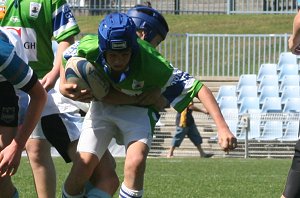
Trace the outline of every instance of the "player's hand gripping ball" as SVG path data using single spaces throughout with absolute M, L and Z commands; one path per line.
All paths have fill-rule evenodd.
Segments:
M 95 99 L 100 100 L 108 93 L 110 85 L 101 72 L 96 70 L 96 68 L 88 61 L 84 58 L 80 57 L 72 57 L 67 61 L 65 69 L 65 75 L 67 82 L 77 84 L 77 85 L 80 90 L 89 89 L 90 89 Z

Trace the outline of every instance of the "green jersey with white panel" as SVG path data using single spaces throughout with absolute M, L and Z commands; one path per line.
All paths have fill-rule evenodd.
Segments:
M 64 58 L 67 59 L 73 56 L 79 56 L 87 58 L 87 60 L 91 62 L 110 79 L 112 86 L 124 93 L 130 95 L 138 95 L 154 88 L 161 88 L 163 95 L 176 110 L 180 112 L 188 105 L 197 94 L 202 87 L 202 83 L 187 73 L 175 68 L 154 48 L 146 41 L 138 39 L 139 48 L 136 54 L 132 57 L 128 67 L 128 70 L 123 73 L 119 81 L 115 81 L 111 77 L 109 67 L 100 61 L 98 45 L 98 39 L 97 35 L 87 35 L 64 52 Z
M 40 78 L 42 77 L 52 69 L 54 57 L 51 46 L 52 44 L 51 40 L 55 39 L 58 43 L 71 36 L 78 34 L 80 30 L 76 21 L 66 1 L 64 0 L 6 0 L 5 5 L 6 12 L 4 17 L 1 22 L 1 26 L 15 31 L 21 38 L 29 61 L 29 65 L 38 73 Z

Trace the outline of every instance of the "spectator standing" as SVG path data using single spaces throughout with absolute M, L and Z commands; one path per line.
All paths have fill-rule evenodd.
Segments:
M 174 136 L 172 140 L 171 146 L 167 155 L 168 159 L 174 156 L 174 152 L 175 148 L 180 146 L 182 142 L 186 135 L 193 143 L 197 148 L 201 157 L 206 158 L 212 157 L 214 155 L 212 154 L 205 153 L 201 145 L 203 141 L 201 136 L 196 126 L 194 118 L 192 114 L 193 111 L 201 112 L 207 114 L 209 114 L 208 113 L 205 108 L 200 108 L 196 107 L 192 101 L 181 113 L 178 112 L 176 116 L 176 131 Z

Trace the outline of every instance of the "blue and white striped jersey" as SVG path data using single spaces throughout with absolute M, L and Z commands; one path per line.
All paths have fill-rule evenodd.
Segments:
M 16 87 L 16 88 L 21 89 L 26 92 L 34 85 L 37 80 L 37 76 L 29 66 L 27 63 L 28 62 L 23 48 L 22 43 L 19 37 L 7 30 L 1 27 L 0 28 L 0 81 L 8 81 Z

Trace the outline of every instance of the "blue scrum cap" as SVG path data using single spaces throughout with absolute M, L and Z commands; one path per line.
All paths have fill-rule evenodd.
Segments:
M 164 17 L 156 10 L 150 7 L 146 6 L 139 5 L 132 8 L 127 12 L 127 15 L 132 18 L 137 28 L 137 29 L 141 29 L 145 31 L 146 35 L 145 39 L 149 42 L 158 34 L 163 38 L 164 41 L 169 30 L 169 29 L 168 25 Z

